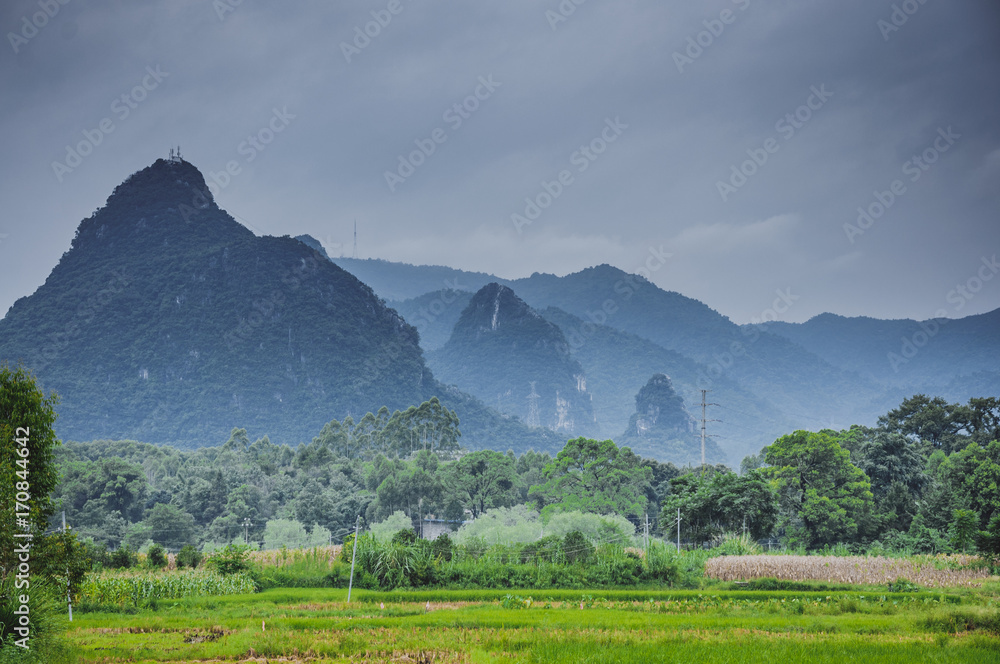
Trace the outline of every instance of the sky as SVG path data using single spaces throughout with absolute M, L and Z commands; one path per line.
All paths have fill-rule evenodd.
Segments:
M 220 205 L 259 235 L 314 235 L 333 256 L 354 254 L 353 223 L 358 223 L 357 256 L 454 267 L 516 278 L 539 272 L 565 274 L 603 263 L 648 275 L 658 286 L 698 299 L 740 324 L 771 317 L 799 323 L 821 313 L 888 318 L 960 317 L 1000 308 L 1000 5 L 988 0 L 776 0 L 709 0 L 696 3 L 659 0 L 371 0 L 268 2 L 261 0 L 6 0 L 0 9 L 0 119 L 8 155 L 0 164 L 0 312 L 39 287 L 67 249 L 80 222 L 101 206 L 118 183 L 179 145 L 183 156 L 206 175 Z

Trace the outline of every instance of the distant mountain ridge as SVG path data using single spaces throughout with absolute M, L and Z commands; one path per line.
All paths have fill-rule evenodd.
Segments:
M 527 278 L 496 281 L 509 287 L 530 306 L 558 324 L 589 378 L 596 413 L 620 422 L 627 402 L 616 385 L 623 376 L 613 368 L 625 355 L 615 353 L 610 328 L 625 334 L 632 352 L 680 367 L 693 366 L 695 375 L 679 382 L 689 401 L 701 389 L 713 390 L 712 399 L 721 403 L 711 414 L 724 421 L 712 426 L 726 435 L 717 441 L 729 457 L 753 452 L 793 428 L 813 429 L 875 423 L 876 418 L 915 393 L 941 394 L 954 401 L 1000 393 L 1000 311 L 941 322 L 935 334 L 927 322 L 851 319 L 825 314 L 803 324 L 738 325 L 704 304 L 604 264 L 561 277 L 537 273 Z M 447 268 L 392 264 L 392 269 L 368 277 L 372 282 L 385 284 L 385 295 L 415 292 L 414 284 L 431 283 L 430 274 L 475 284 L 491 277 Z M 420 309 L 438 297 L 428 292 L 392 303 L 408 316 L 417 315 L 422 337 L 440 344 L 456 314 L 446 306 L 435 316 L 420 315 Z M 639 367 L 629 368 L 629 399 L 638 389 Z M 895 352 L 904 360 L 895 372 L 888 354 Z M 662 352 L 672 352 L 692 363 L 687 366 Z M 378 263 L 365 263 L 368 270 L 379 272 Z M 404 274 L 408 286 L 394 283 Z M 917 352 L 908 349 L 903 340 L 910 340 Z M 728 399 L 719 400 L 718 391 L 724 391 Z M 612 430 L 601 435 L 618 436 Z
M 439 383 L 425 364 L 417 332 L 366 285 L 300 241 L 287 237 L 257 237 L 216 205 L 200 172 L 190 162 L 160 159 L 125 179 L 94 214 L 81 222 L 71 246 L 35 294 L 18 299 L 0 323 L 0 361 L 21 362 L 36 373 L 43 388 L 61 394 L 56 433 L 66 439 L 124 438 L 189 447 L 219 444 L 235 426 L 289 445 L 310 441 L 328 421 L 351 415 L 358 419 L 382 406 L 401 410 L 436 396 L 460 415 L 464 446 L 559 449 L 559 438 L 491 411 L 468 395 Z
M 475 293 L 455 324 L 450 338 L 440 349 L 428 353 L 428 362 L 441 380 L 460 386 L 501 411 L 518 417 L 530 426 L 545 427 L 569 437 L 593 435 L 597 432 L 590 395 L 586 392 L 586 377 L 583 369 L 570 353 L 567 341 L 559 327 L 546 320 L 523 301 L 509 288 L 494 282 L 485 286 Z

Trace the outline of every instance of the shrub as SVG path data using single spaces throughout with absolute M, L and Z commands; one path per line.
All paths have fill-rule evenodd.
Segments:
M 451 539 L 446 533 L 442 533 L 432 542 L 432 551 L 435 558 L 438 558 L 444 561 L 451 561 L 453 557 L 453 550 L 454 546 Z
M 147 552 L 147 556 L 146 560 L 149 567 L 156 569 L 161 569 L 166 566 L 168 562 L 165 549 L 160 544 L 153 544 Z
M 208 558 L 206 564 L 213 569 L 224 575 L 236 574 L 253 571 L 253 566 L 249 559 L 251 547 L 244 545 L 231 544 L 211 554 Z
M 567 561 L 571 563 L 579 562 L 586 564 L 594 554 L 595 550 L 593 546 L 585 536 L 579 531 L 572 531 L 566 535 L 563 541 L 563 553 Z
M 416 543 L 418 538 L 416 531 L 412 528 L 406 528 L 398 531 L 391 537 L 391 543 L 406 546 L 412 546 Z
M 488 510 L 473 521 L 463 524 L 455 535 L 455 541 L 462 545 L 476 539 L 481 539 L 489 543 L 525 543 L 535 541 L 541 536 L 543 528 L 539 514 L 525 505 L 519 505 L 509 508 L 496 508 Z
M 626 546 L 631 544 L 635 531 L 635 526 L 627 519 L 619 515 L 601 515 L 576 511 L 554 513 L 545 523 L 545 530 L 546 534 L 562 537 L 573 531 L 579 531 L 592 542 L 599 543 L 616 542 Z
M 401 511 L 396 511 L 384 521 L 371 525 L 369 529 L 371 535 L 377 540 L 381 542 L 388 542 L 398 531 L 406 529 L 412 529 L 412 520 Z
M 136 552 L 126 546 L 122 546 L 110 554 L 107 565 L 108 568 L 117 569 L 128 569 L 134 567 L 138 564 L 138 556 Z
M 194 570 L 202 561 L 204 556 L 193 545 L 186 545 L 175 555 L 175 562 L 178 568 L 188 567 Z

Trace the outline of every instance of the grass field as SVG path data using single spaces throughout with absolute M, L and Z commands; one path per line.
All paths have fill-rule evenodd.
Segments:
M 77 616 L 67 632 L 82 662 L 297 662 L 320 661 L 421 662 L 814 662 L 1000 662 L 1000 600 L 994 587 L 949 592 L 887 593 L 876 589 L 826 592 L 733 590 L 699 591 L 468 591 L 375 592 L 354 590 L 350 605 L 341 589 L 276 589 L 257 594 L 165 600 L 135 613 L 88 613 Z

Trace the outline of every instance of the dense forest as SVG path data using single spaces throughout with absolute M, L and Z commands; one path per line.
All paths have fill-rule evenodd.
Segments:
M 916 394 L 880 418 L 877 427 L 792 432 L 744 460 L 738 472 L 726 466 L 682 467 L 641 457 L 609 440 L 571 439 L 557 455 L 461 449 L 458 418 L 435 399 L 405 411 L 369 413 L 359 420 L 330 421 L 311 442 L 294 449 L 262 439 L 251 441 L 244 429 L 235 429 L 223 445 L 191 451 L 133 441 L 68 442 L 56 450 L 61 481 L 53 495 L 78 535 L 99 547 L 140 549 L 157 543 L 174 552 L 189 544 L 208 549 L 239 540 L 270 547 L 341 542 L 353 530 L 358 514 L 365 529 L 388 523 L 419 528 L 424 517 L 443 521 L 461 533 L 493 538 L 485 524 L 545 526 L 566 513 L 615 515 L 630 534 L 649 520 L 650 532 L 674 538 L 679 509 L 682 537 L 688 545 L 700 545 L 732 533 L 745 533 L 778 546 L 812 550 L 844 545 L 853 550 L 906 550 L 916 552 L 995 550 L 1000 542 L 1000 398 L 973 399 L 964 405 Z

